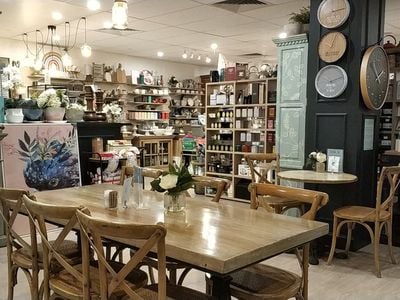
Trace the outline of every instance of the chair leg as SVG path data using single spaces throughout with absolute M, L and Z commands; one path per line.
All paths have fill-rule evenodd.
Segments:
M 14 287 L 15 287 L 17 283 L 17 279 L 18 267 L 14 265 L 11 263 L 8 269 L 8 300 L 13 300 L 14 298 Z
M 374 255 L 374 260 L 376 275 L 379 278 L 381 278 L 381 273 L 379 257 L 380 235 L 380 225 L 377 221 L 375 224 L 375 228 L 373 241 Z
M 385 226 L 386 232 L 388 240 L 388 245 L 389 255 L 393 264 L 397 264 L 397 262 L 395 258 L 393 253 L 392 238 L 392 222 L 391 220 L 387 222 L 386 221 Z
M 111 260 L 111 248 L 108 244 L 106 247 L 106 251 L 105 256 L 106 260 L 109 261 Z
M 353 228 L 354 224 L 355 223 L 349 222 L 347 224 L 347 235 L 345 251 L 347 257 L 349 254 L 349 250 L 351 245 L 352 231 L 354 227 Z
M 338 224 L 338 220 L 337 216 L 334 215 L 333 225 L 332 232 L 332 237 L 331 248 L 327 263 L 329 265 L 331 265 L 335 251 L 336 246 L 337 230 Z
M 177 283 L 177 270 L 174 268 L 169 270 L 169 283 L 173 285 L 176 285 Z
M 151 284 L 155 284 L 156 283 L 155 280 L 153 268 L 150 266 L 148 266 L 148 271 L 150 279 Z

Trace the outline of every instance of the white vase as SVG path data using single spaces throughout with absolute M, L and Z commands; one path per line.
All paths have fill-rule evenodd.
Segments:
M 56 121 L 62 121 L 64 117 L 65 113 L 65 108 L 61 107 L 48 107 L 47 109 L 46 107 L 44 114 L 45 114 L 45 118 L 46 120 L 51 122 Z
M 302 24 L 298 23 L 291 23 L 293 24 L 288 24 L 284 25 L 283 31 L 288 35 L 286 36 L 291 36 L 299 34 L 302 32 Z
M 66 117 L 66 118 L 68 121 L 73 123 L 83 121 L 83 119 L 84 111 L 77 109 L 69 108 L 71 109 L 67 109 L 65 113 Z
M 8 123 L 23 123 L 23 121 L 24 117 L 22 108 L 13 108 L 11 109 L 7 109 L 6 112 L 6 119 Z

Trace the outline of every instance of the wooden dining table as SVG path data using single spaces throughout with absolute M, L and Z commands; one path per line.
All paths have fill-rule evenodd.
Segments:
M 202 195 L 187 199 L 187 205 L 185 211 L 178 213 L 165 212 L 163 204 L 163 194 L 151 191 L 143 191 L 145 209 L 137 209 L 133 207 L 113 209 L 104 208 L 104 202 L 103 197 L 104 191 L 110 189 L 122 192 L 122 186 L 102 184 L 56 190 L 38 192 L 34 194 L 39 202 L 62 205 L 81 205 L 87 207 L 93 216 L 114 222 L 155 224 L 162 221 L 167 228 L 166 245 L 166 256 L 188 264 L 197 269 L 210 273 L 213 281 L 212 294 L 219 299 L 230 299 L 230 273 L 277 255 L 295 247 L 303 245 L 328 233 L 328 225 L 324 223 L 276 214 L 269 213 L 261 209 L 255 210 L 237 203 L 229 202 L 217 203 Z M 138 247 L 138 241 L 133 240 L 116 240 L 129 246 Z M 56 220 L 48 220 L 54 223 L 64 225 Z

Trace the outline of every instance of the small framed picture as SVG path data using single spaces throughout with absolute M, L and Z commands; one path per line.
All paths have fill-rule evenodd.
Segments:
M 336 173 L 343 172 L 343 164 L 344 150 L 342 149 L 327 149 L 327 171 L 330 172 L 334 172 Z

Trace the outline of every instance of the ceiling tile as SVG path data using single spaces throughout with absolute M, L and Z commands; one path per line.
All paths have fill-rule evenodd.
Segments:
M 139 18 L 143 19 L 162 15 L 201 5 L 196 2 L 188 0 L 145 0 L 147 1 L 142 1 L 138 3 L 134 3 L 133 5 L 129 5 L 129 9 L 128 13 L 130 16 Z

